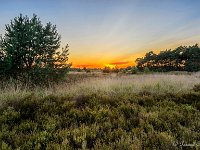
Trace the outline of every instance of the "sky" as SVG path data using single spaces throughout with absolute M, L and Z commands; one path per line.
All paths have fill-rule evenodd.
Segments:
M 103 67 L 107 65 L 120 67 L 133 66 L 136 58 L 141 57 L 147 52 L 152 50 L 157 52 L 161 50 L 172 49 L 182 45 L 192 45 L 200 42 L 200 0 L 0 0 L 0 34 L 5 34 L 5 24 L 9 24 L 12 19 L 21 13 L 30 17 L 30 18 L 35 14 L 39 17 L 43 24 L 51 22 L 57 26 L 58 33 L 62 36 L 61 42 L 63 47 L 67 44 L 69 44 L 69 62 L 72 62 L 73 67 L 87 67 L 92 68 Z

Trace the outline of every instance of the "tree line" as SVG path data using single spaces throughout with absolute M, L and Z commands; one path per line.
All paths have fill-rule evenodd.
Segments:
M 172 71 L 185 71 L 192 72 L 199 71 L 200 69 L 200 48 L 197 43 L 196 45 L 188 46 L 180 46 L 174 49 L 175 50 L 168 49 L 170 50 L 161 51 L 157 54 L 152 51 L 146 53 L 144 57 L 136 59 L 136 67 L 141 71 L 145 71 L 143 70 L 148 69 L 151 71 L 163 72 Z

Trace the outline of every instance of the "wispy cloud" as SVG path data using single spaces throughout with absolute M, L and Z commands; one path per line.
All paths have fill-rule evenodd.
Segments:
M 131 63 L 129 62 L 131 61 L 127 61 L 123 62 L 115 62 L 109 63 L 112 65 L 123 65 Z
M 80 65 L 75 65 L 74 67 L 82 68 L 85 67 L 87 68 L 88 67 L 92 68 L 90 67 L 94 67 L 94 65 L 86 64 L 82 64 Z

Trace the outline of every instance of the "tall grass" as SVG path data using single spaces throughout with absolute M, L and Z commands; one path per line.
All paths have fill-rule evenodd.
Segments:
M 159 74 L 137 75 L 124 75 L 120 76 L 112 75 L 104 76 L 100 75 L 92 77 L 92 76 L 87 77 L 83 74 L 82 76 L 69 77 L 72 82 L 65 82 L 47 87 L 37 87 L 29 89 L 28 86 L 25 86 L 19 83 L 15 83 L 14 80 L 7 81 L 4 85 L 4 89 L 0 89 L 0 103 L 5 100 L 15 98 L 17 97 L 20 98 L 32 93 L 39 97 L 44 97 L 48 95 L 62 96 L 67 95 L 72 95 L 76 96 L 81 95 L 86 95 L 94 93 L 113 95 L 118 94 L 126 94 L 133 93 L 137 94 L 140 93 L 159 94 L 157 95 L 166 94 L 170 94 L 186 93 L 190 92 L 195 85 L 200 83 L 200 73 L 195 73 L 191 75 L 183 75 L 163 74 Z
M 180 93 L 190 92 L 194 85 L 200 83 L 200 77 L 195 75 L 171 75 L 159 74 L 155 74 L 153 75 L 136 75 L 128 76 L 114 77 L 104 78 L 90 79 L 82 82 L 77 85 L 74 86 L 72 90 L 73 90 L 77 93 L 99 92 L 111 93 L 122 92 L 129 92 L 134 93 L 147 92 L 156 94 L 175 93 L 173 94 Z

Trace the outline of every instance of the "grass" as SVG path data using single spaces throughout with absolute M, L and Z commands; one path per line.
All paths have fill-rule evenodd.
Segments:
M 27 88 L 19 84 L 14 84 L 12 80 L 3 87 L 0 91 L 0 115 L 1 131 L 0 136 L 2 149 L 84 149 L 164 149 L 196 149 L 200 148 L 197 144 L 200 140 L 200 93 L 198 89 L 200 82 L 200 73 L 174 75 L 176 74 L 159 74 L 137 75 L 119 75 L 113 74 L 109 75 L 97 74 L 70 74 L 67 80 L 61 84 L 51 86 L 45 89 L 38 87 L 31 89 Z M 187 144 L 193 144 L 193 146 L 187 146 Z

